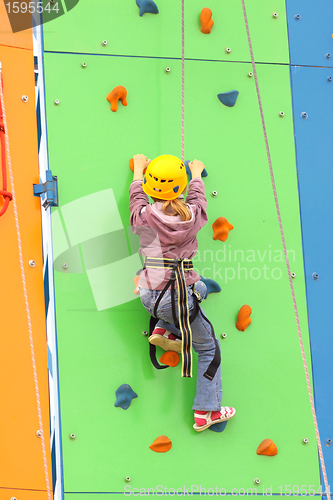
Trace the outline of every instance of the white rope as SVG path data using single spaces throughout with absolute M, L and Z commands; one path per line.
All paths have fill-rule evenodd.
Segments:
M 245 23 L 252 64 L 256 87 L 257 94 L 259 105 L 262 124 L 263 129 L 267 155 L 270 171 L 271 180 L 273 189 L 279 225 L 287 268 L 295 315 L 299 340 L 302 356 L 308 391 L 316 434 L 319 453 L 326 491 L 327 499 L 330 500 L 330 494 L 321 443 L 312 392 L 309 374 L 300 327 L 299 318 L 292 279 L 291 274 L 289 260 L 285 240 L 280 211 L 277 194 L 271 159 L 268 142 L 266 128 L 264 118 L 260 93 L 259 88 L 257 75 L 249 29 L 244 0 L 242 0 L 242 4 Z
M 182 0 L 182 161 L 184 164 L 184 111 L 184 0 Z

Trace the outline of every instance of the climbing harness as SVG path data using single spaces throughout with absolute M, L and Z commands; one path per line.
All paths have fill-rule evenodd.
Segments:
M 191 324 L 196 318 L 198 314 L 201 314 L 211 327 L 212 335 L 215 342 L 215 352 L 214 357 L 203 376 L 209 380 L 213 379 L 221 360 L 219 344 L 216 338 L 213 327 L 203 312 L 200 306 L 201 298 L 193 286 L 194 308 L 190 317 L 189 312 L 186 283 L 184 272 L 193 269 L 193 264 L 191 260 L 187 259 L 177 259 L 146 257 L 143 269 L 148 268 L 163 268 L 171 270 L 171 277 L 161 292 L 155 304 L 153 314 L 150 321 L 149 337 L 151 336 L 156 324 L 158 320 L 158 306 L 166 291 L 171 287 L 171 299 L 172 313 L 175 326 L 181 331 L 182 345 L 182 377 L 192 377 L 192 337 Z M 156 346 L 149 343 L 151 360 L 156 369 L 161 369 L 168 367 L 159 364 L 156 359 Z M 175 298 L 175 283 L 176 279 L 178 290 L 178 314 L 179 320 L 177 320 Z
M 0 193 L 3 197 L 5 201 L 4 205 L 0 212 L 0 216 L 4 215 L 9 205 L 9 203 L 12 199 L 12 194 L 7 191 L 7 185 L 6 162 L 6 158 L 5 137 L 5 133 L 6 133 L 4 121 L 4 110 L 2 104 L 2 98 L 0 101 L 0 134 L 1 148 L 2 170 L 3 188 Z M 1 80 L 1 97 L 3 93 L 3 78 L 0 66 Z

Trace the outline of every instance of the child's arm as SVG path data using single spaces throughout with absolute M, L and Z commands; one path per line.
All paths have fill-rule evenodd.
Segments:
M 192 177 L 192 179 L 197 178 L 201 178 L 201 174 L 205 167 L 205 165 L 200 161 L 195 159 L 194 161 L 189 162 L 189 167 L 191 171 Z
M 205 194 L 205 188 L 203 180 L 201 178 L 201 172 L 204 170 L 205 166 L 201 161 L 195 160 L 189 163 L 189 167 L 191 171 L 192 175 L 192 179 L 189 184 L 188 191 L 186 198 L 186 203 L 191 205 L 195 205 L 199 211 L 196 215 L 198 216 L 200 212 L 201 219 L 200 227 L 201 227 L 208 221 L 207 212 L 207 202 Z
M 143 192 L 142 186 L 143 170 L 147 167 L 151 160 L 147 160 L 147 157 L 141 154 L 133 156 L 134 164 L 134 168 L 133 181 L 130 186 L 129 192 L 130 196 L 130 206 L 129 208 L 131 213 L 130 222 L 131 226 L 140 226 L 145 223 L 145 219 L 144 215 L 143 208 L 149 204 L 148 196 Z M 134 182 L 139 181 L 141 182 Z
M 142 154 L 133 155 L 134 167 L 133 181 L 138 180 L 142 180 L 143 178 L 143 173 L 144 171 L 151 161 L 150 158 L 148 161 L 147 157 Z

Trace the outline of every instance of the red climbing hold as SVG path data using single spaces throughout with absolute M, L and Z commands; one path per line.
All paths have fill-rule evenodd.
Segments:
M 246 329 L 252 321 L 250 317 L 252 310 L 250 306 L 248 305 L 243 305 L 240 310 L 238 314 L 236 325 L 236 328 L 240 331 L 245 331 Z
M 106 98 L 111 104 L 111 109 L 113 112 L 117 111 L 118 105 L 118 100 L 120 99 L 123 105 L 123 106 L 127 106 L 126 95 L 127 97 L 127 91 L 125 87 L 121 86 L 117 86 L 108 94 Z
M 134 281 L 135 287 L 134 294 L 138 294 L 140 293 L 139 291 L 138 284 L 140 276 L 138 275 L 136 275 L 133 281 Z
M 129 161 L 129 166 L 132 172 L 134 172 L 134 161 L 132 157 Z M 146 167 L 143 172 L 144 175 L 147 169 L 147 167 Z
M 163 453 L 168 451 L 172 448 L 172 443 L 167 436 L 162 435 L 157 438 L 149 447 L 151 450 L 159 453 Z
M 214 231 L 213 240 L 217 240 L 218 239 L 225 242 L 228 237 L 229 231 L 233 229 L 234 227 L 233 225 L 229 223 L 227 219 L 224 217 L 220 217 L 213 223 L 212 227 Z
M 275 456 L 278 452 L 277 446 L 275 444 L 271 439 L 264 439 L 258 447 L 256 452 L 258 455 Z
M 7 189 L 7 183 L 6 160 L 5 137 L 6 132 L 4 121 L 4 109 L 2 109 L 1 100 L 0 102 L 0 134 L 1 152 L 2 172 L 2 176 L 3 188 L 0 192 L 4 199 L 4 204 L 0 210 L 0 216 L 4 215 L 4 214 L 8 208 L 9 204 L 13 197 L 11 193 Z M 1 89 L 1 93 L 3 96 L 3 77 L 1 73 L 1 83 L 0 81 Z
M 202 33 L 206 34 L 210 34 L 211 30 L 213 26 L 214 22 L 211 18 L 212 18 L 212 10 L 206 7 L 202 9 L 200 17 L 201 31 Z
M 171 367 L 174 367 L 178 365 L 179 361 L 179 354 L 173 351 L 167 351 L 163 353 L 164 354 L 160 357 L 159 361 L 162 363 Z

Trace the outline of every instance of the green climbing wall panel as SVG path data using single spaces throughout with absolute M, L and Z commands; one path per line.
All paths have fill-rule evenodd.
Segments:
M 181 58 L 181 2 L 176 0 L 160 0 L 156 2 L 160 11 L 159 15 L 145 14 L 140 18 L 135 0 L 124 2 L 96 0 L 92 3 L 87 0 L 80 0 L 75 9 L 45 25 L 45 51 L 77 52 L 87 54 L 105 54 L 112 55 Z M 200 13 L 205 4 L 198 0 L 185 1 L 185 58 L 236 61 L 250 61 L 250 57 L 241 1 L 235 2 L 213 0 L 209 2 L 215 24 L 209 36 L 200 32 Z M 245 1 L 249 22 L 255 60 L 257 62 L 289 63 L 289 56 L 285 4 L 285 0 L 262 0 L 253 2 Z M 224 53 L 226 46 L 233 51 L 229 54 Z M 277 12 L 279 16 L 276 20 L 272 16 L 272 12 Z M 107 46 L 101 47 L 102 40 L 107 40 Z
M 227 332 L 227 339 L 221 340 L 223 403 L 237 408 L 237 414 L 221 434 L 209 431 L 197 434 L 192 428 L 195 379 L 181 379 L 179 367 L 158 372 L 152 367 L 148 354 L 148 340 L 140 334 L 147 329 L 149 317 L 134 293 L 134 273 L 140 266 L 135 240 L 129 231 L 128 189 L 132 176 L 127 163 L 134 154 L 143 153 L 150 158 L 166 153 L 181 156 L 181 61 L 173 59 L 181 57 L 181 2 L 159 0 L 160 14 L 139 16 L 135 3 L 95 1 L 93 10 L 88 2 L 81 0 L 76 8 L 45 27 L 45 65 L 49 165 L 59 180 L 59 209 L 52 209 L 56 302 L 65 492 L 91 492 L 79 498 L 98 498 L 93 492 L 124 492 L 125 476 L 131 476 L 130 488 L 181 488 L 199 484 L 204 488 L 255 488 L 253 480 L 257 477 L 276 494 L 287 485 L 320 485 L 316 440 L 298 339 L 294 312 L 275 207 L 254 79 L 246 76 L 252 72 L 241 3 L 210 2 L 215 24 L 211 35 L 204 35 L 197 29 L 201 5 L 197 0 L 185 3 L 186 57 L 185 67 L 185 160 L 201 159 L 207 167 L 206 189 L 209 221 L 199 235 L 199 251 L 194 265 L 206 277 L 218 280 L 223 292 L 209 296 L 203 306 L 218 335 Z M 256 62 L 287 63 L 256 65 L 269 143 L 292 273 L 296 273 L 294 285 L 307 358 L 310 363 L 290 88 L 288 47 L 284 1 L 246 3 Z M 127 382 L 139 396 L 126 411 L 114 407 L 116 389 Z M 212 241 L 212 223 L 222 215 L 235 225 L 226 242 Z M 128 92 L 128 107 L 119 106 L 116 113 L 111 112 L 106 96 L 116 85 L 124 85 Z M 252 323 L 245 333 L 234 328 L 237 312 L 245 302 L 253 307 Z M 272 438 L 280 451 L 276 457 L 256 456 L 256 448 L 264 438 Z M 174 445 L 167 454 L 155 454 L 148 446 L 161 434 L 167 435 Z M 228 108 L 219 103 L 217 93 L 239 90 L 236 106 Z M 232 47 L 231 63 L 223 50 L 226 46 Z M 306 447 L 300 443 L 305 436 L 310 440 Z M 208 195 L 214 189 L 219 193 L 215 199 Z M 278 20 L 271 17 L 273 11 L 279 12 Z M 108 47 L 100 46 L 106 38 Z M 123 55 L 152 57 L 117 57 Z M 75 432 L 76 441 L 68 439 Z

